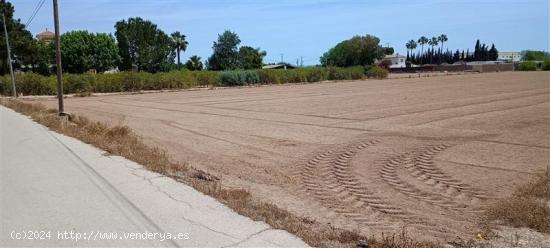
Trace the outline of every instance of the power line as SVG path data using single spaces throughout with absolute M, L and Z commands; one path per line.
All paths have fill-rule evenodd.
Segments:
M 35 13 L 38 8 L 38 7 L 40 4 L 41 0 L 38 1 L 38 2 L 32 11 L 31 14 L 28 19 L 26 23 L 25 21 L 25 26 L 27 25 L 32 17 Z
M 36 7 L 35 8 L 33 12 L 29 18 L 30 19 L 26 22 L 25 27 L 26 25 L 27 29 L 32 22 L 43 5 L 44 5 L 45 1 L 46 0 L 40 0 Z
M 41 8 L 45 2 L 45 0 L 41 0 L 37 5 L 37 6 L 34 11 L 25 25 L 26 27 L 30 27 L 29 26 L 32 22 Z

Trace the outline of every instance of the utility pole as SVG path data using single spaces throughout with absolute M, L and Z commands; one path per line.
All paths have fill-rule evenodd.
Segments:
M 300 56 L 300 67 L 303 67 L 303 56 Z
M 281 64 L 285 63 L 284 62 L 284 54 L 283 53 L 279 54 L 281 55 Z
M 6 24 L 5 14 L 2 11 L 3 26 L 5 35 L 7 50 L 7 63 L 8 61 L 11 76 L 12 84 L 13 97 L 17 98 L 17 95 L 15 83 L 15 78 L 13 70 L 11 55 L 11 52 L 9 42 L 8 34 Z
M 55 27 L 55 32 L 56 52 L 57 82 L 57 86 L 58 108 L 58 112 L 59 116 L 65 116 L 64 109 L 63 94 L 62 71 L 61 55 L 60 32 L 59 22 L 58 7 L 58 0 L 53 0 L 54 21 Z

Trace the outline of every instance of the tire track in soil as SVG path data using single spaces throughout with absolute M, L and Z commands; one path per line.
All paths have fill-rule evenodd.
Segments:
M 407 167 L 412 175 L 426 184 L 432 187 L 436 191 L 442 191 L 448 196 L 454 198 L 468 198 L 472 200 L 482 200 L 490 198 L 487 194 L 446 174 L 437 167 L 434 162 L 434 156 L 452 146 L 448 144 L 440 144 L 442 145 L 432 146 L 422 150 L 419 154 L 415 154 L 411 159 L 411 164 Z
M 448 228 L 438 227 L 426 219 L 418 216 L 388 202 L 371 192 L 360 183 L 360 180 L 355 177 L 351 171 L 350 164 L 352 158 L 360 151 L 368 147 L 380 142 L 376 140 L 370 141 L 363 141 L 351 144 L 339 149 L 333 149 L 316 155 L 303 166 L 299 176 L 307 192 L 311 193 L 321 204 L 337 213 L 349 218 L 358 224 L 381 230 L 386 230 L 397 231 L 400 222 L 409 227 L 424 231 L 439 237 L 451 238 L 453 233 L 458 233 Z
M 434 165 L 434 156 L 451 146 L 443 143 L 442 145 L 432 146 L 411 151 L 388 159 L 380 163 L 379 175 L 386 183 L 399 192 L 408 197 L 434 205 L 445 209 L 453 213 L 453 219 L 463 221 L 469 219 L 463 214 L 479 212 L 471 208 L 469 202 L 487 198 L 487 196 L 480 191 L 451 177 L 446 175 Z M 399 169 L 404 169 L 412 176 L 416 179 L 429 187 L 428 190 L 418 188 L 405 180 L 399 177 L 398 172 Z
M 358 224 L 379 229 L 386 231 L 390 231 L 394 230 L 391 223 L 385 222 L 372 222 L 370 218 L 371 214 L 365 213 L 364 209 L 360 209 L 360 206 L 352 204 L 341 204 L 345 202 L 340 195 L 343 193 L 343 187 L 338 187 L 331 178 L 330 161 L 332 161 L 336 155 L 336 150 L 329 150 L 329 151 L 317 154 L 314 158 L 306 162 L 299 175 L 302 183 L 305 187 L 306 191 L 310 193 L 324 206 L 339 214 L 351 219 Z

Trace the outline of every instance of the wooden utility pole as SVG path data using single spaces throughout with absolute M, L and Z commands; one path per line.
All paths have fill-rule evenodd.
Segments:
M 17 98 L 17 95 L 15 83 L 15 78 L 13 70 L 11 55 L 11 52 L 9 42 L 8 34 L 6 25 L 6 21 L 4 13 L 2 11 L 3 26 L 5 35 L 7 50 L 7 62 L 9 65 L 10 72 L 11 76 L 12 84 L 13 97 Z
M 62 76 L 62 70 L 61 55 L 60 32 L 59 22 L 58 5 L 58 0 L 53 0 L 54 21 L 55 27 L 55 36 L 56 50 L 57 84 L 58 109 L 59 116 L 64 116 L 63 89 Z

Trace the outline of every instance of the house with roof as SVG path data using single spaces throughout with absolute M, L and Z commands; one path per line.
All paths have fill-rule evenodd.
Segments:
M 51 43 L 55 39 L 55 35 L 54 33 L 49 31 L 46 29 L 47 30 L 36 35 L 36 38 L 41 42 L 47 43 L 47 44 Z
M 388 55 L 387 55 L 382 59 L 376 62 L 376 64 L 380 65 L 381 64 L 386 66 L 389 68 L 405 68 L 406 66 L 406 57 L 397 53 L 396 54 Z
M 498 55 L 498 59 L 496 59 L 500 61 L 515 62 L 519 62 L 521 59 L 521 53 L 519 52 L 500 52 L 499 50 Z
M 289 69 L 293 69 L 296 67 L 292 65 L 287 63 L 278 63 L 276 64 L 271 64 L 265 65 L 261 68 L 264 69 L 285 69 L 283 70 Z

